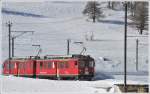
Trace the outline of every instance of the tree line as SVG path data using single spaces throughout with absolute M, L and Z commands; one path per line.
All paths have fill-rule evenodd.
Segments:
M 131 2 L 126 2 L 128 7 L 128 13 L 131 15 L 128 15 L 128 19 L 131 19 L 133 22 L 134 26 L 136 26 L 137 30 L 138 28 L 139 34 L 143 34 L 143 30 L 148 30 L 148 6 L 149 8 L 148 2 L 138 1 L 129 1 Z M 104 13 L 103 15 L 103 10 L 101 6 L 101 3 L 96 1 L 88 1 L 86 5 L 84 11 L 83 9 L 83 14 L 89 18 L 90 20 L 91 18 L 94 24 L 96 21 L 100 21 L 98 20 L 103 17 Z M 119 10 L 115 7 L 118 5 L 123 6 L 119 8 L 123 10 L 124 10 L 124 7 L 125 3 L 123 2 L 112 1 L 108 1 L 107 3 L 106 1 L 107 7 L 108 9 L 117 10 Z

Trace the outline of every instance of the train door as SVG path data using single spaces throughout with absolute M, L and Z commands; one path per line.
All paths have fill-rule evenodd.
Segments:
M 18 61 L 14 61 L 14 75 L 18 76 Z
M 47 70 L 47 75 L 52 78 L 56 77 L 57 70 L 56 69 L 56 63 L 55 65 L 56 62 L 52 60 L 48 60 L 47 62 L 46 60 L 47 65 L 46 72 Z
M 16 69 L 17 73 L 16 71 L 16 76 L 18 76 L 19 64 L 19 62 L 16 62 Z
M 59 66 L 59 61 L 57 61 L 55 62 L 56 68 L 56 78 L 59 79 L 60 79 Z
M 57 74 L 59 74 L 59 76 L 64 77 L 71 75 L 70 74 L 69 68 L 69 64 L 68 61 L 61 61 L 58 63 Z
M 33 63 L 33 68 L 32 66 L 33 70 L 33 77 L 36 78 L 36 63 L 38 62 L 34 61 L 33 61 L 32 65 Z

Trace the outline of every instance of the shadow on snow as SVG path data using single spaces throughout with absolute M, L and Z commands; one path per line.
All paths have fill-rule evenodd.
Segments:
M 45 17 L 45 16 L 31 13 L 22 12 L 10 10 L 3 8 L 2 9 L 2 13 L 4 13 L 10 15 L 17 15 L 31 17 L 39 17 L 37 18 Z
M 113 79 L 115 78 L 111 75 L 105 74 L 101 72 L 96 72 L 94 79 L 95 80 L 102 80 L 109 79 Z
M 98 22 L 103 23 L 111 24 L 124 25 L 124 21 L 111 20 L 98 20 Z M 129 22 L 131 23 L 129 23 L 128 21 L 128 25 L 133 25 L 134 23 Z

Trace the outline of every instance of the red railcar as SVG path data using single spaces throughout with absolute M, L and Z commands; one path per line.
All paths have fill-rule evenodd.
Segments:
M 18 62 L 14 60 L 15 61 L 10 61 L 6 60 L 3 64 L 3 74 L 8 75 L 12 74 L 13 75 L 17 75 L 18 73 Z
M 3 74 L 6 75 L 10 75 L 8 74 L 19 76 L 36 77 L 43 78 L 60 79 L 86 79 L 91 80 L 94 75 L 94 70 L 95 64 L 94 59 L 89 56 L 79 55 L 73 55 L 71 56 L 44 56 L 43 58 L 39 57 L 22 58 L 20 59 L 18 58 L 10 60 L 10 62 L 8 62 L 8 60 L 4 62 L 3 67 Z M 10 68 L 9 66 L 10 64 Z

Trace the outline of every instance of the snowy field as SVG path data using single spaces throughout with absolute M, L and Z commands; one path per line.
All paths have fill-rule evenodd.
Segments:
M 63 81 L 39 79 L 26 78 L 16 77 L 9 76 L 9 77 L 4 76 L 0 76 L 4 79 L 3 81 L 2 90 L 3 94 L 23 94 L 21 93 L 26 94 L 44 94 L 42 93 L 47 94 L 51 93 L 54 94 L 73 94 L 90 94 L 105 93 L 109 92 L 107 93 L 119 92 L 119 90 L 117 86 L 113 85 L 115 83 L 110 80 L 108 80 L 90 81 Z
M 26 78 L 10 76 L 0 76 L 1 78 L 1 89 L 2 94 L 37 94 L 50 94 L 48 93 L 57 94 L 77 94 L 93 94 L 106 93 L 110 94 L 115 93 L 121 93 L 121 92 L 117 86 L 113 84 L 123 84 L 122 78 L 121 80 L 107 79 L 103 80 L 87 81 L 72 81 L 66 80 L 68 81 L 59 80 L 61 81 L 56 80 L 40 79 Z M 128 80 L 128 83 L 133 84 L 147 84 L 144 82 L 140 81 L 136 81 Z
M 35 3 L 31 2 L 25 3 L 16 3 L 3 3 L 2 6 L 3 9 L 2 12 L 3 29 L 2 34 L 2 51 L 3 61 L 8 58 L 8 27 L 6 27 L 6 22 L 11 21 L 12 23 L 12 31 L 36 31 L 33 33 L 27 33 L 15 39 L 15 56 L 22 56 L 37 55 L 38 48 L 32 46 L 32 44 L 40 44 L 42 49 L 41 56 L 49 54 L 52 55 L 62 55 L 66 54 L 67 45 L 66 44 L 66 40 L 69 39 L 71 40 L 70 45 L 70 54 L 79 54 L 81 51 L 83 46 L 88 50 L 84 53 L 90 55 L 95 58 L 96 64 L 96 81 L 89 82 L 87 81 L 57 81 L 38 79 L 38 80 L 27 78 L 26 79 L 13 77 L 6 77 L 2 76 L 3 80 L 3 88 L 6 93 L 13 92 L 22 92 L 26 93 L 33 92 L 38 92 L 35 94 L 40 94 L 40 92 L 45 92 L 45 93 L 50 91 L 58 94 L 64 92 L 64 94 L 71 92 L 71 93 L 80 94 L 80 93 L 93 94 L 101 92 L 113 92 L 113 88 L 111 91 L 107 91 L 106 89 L 99 88 L 99 86 L 113 87 L 114 82 L 118 82 L 118 80 L 123 80 L 123 75 L 107 75 L 102 72 L 112 72 L 114 73 L 119 72 L 123 72 L 124 59 L 123 54 L 124 56 L 123 48 L 124 50 L 124 11 L 118 11 L 107 9 L 105 3 L 102 4 L 104 16 L 100 22 L 93 23 L 84 16 L 83 17 L 82 12 L 87 2 L 45 2 Z M 145 31 L 143 35 L 139 35 L 136 29 L 128 26 L 128 43 L 127 62 L 128 72 L 132 72 L 134 75 L 129 76 L 128 80 L 134 80 L 140 82 L 148 83 L 148 39 Z M 137 74 L 135 66 L 136 42 L 137 37 L 140 43 L 145 45 L 139 45 L 139 71 Z M 92 31 L 94 35 L 94 41 L 88 41 L 85 39 L 91 37 Z M 85 43 L 82 45 L 73 43 L 79 41 Z M 103 58 L 109 59 L 109 61 L 104 61 Z M 18 33 L 12 34 L 14 36 L 18 35 Z M 147 75 L 140 75 L 141 72 Z M 70 91 L 62 91 L 66 89 Z M 128 20 L 129 24 L 132 21 Z M 34 86 L 36 88 L 30 88 Z M 26 88 L 26 90 L 23 89 Z
M 8 29 L 6 26 L 6 22 L 11 21 L 12 23 L 12 31 L 36 31 L 33 33 L 27 33 L 15 39 L 15 56 L 22 56 L 37 55 L 38 48 L 32 46 L 32 44 L 40 44 L 42 49 L 41 55 L 54 54 L 60 54 L 64 55 L 67 51 L 66 52 L 67 47 L 66 42 L 67 39 L 71 39 L 70 46 L 71 46 L 70 50 L 70 54 L 79 54 L 81 51 L 83 46 L 85 46 L 87 50 L 85 54 L 89 54 L 95 58 L 96 62 L 96 67 L 98 71 L 107 71 L 113 72 L 111 71 L 117 72 L 123 71 L 124 54 L 123 50 L 124 46 L 124 11 L 117 11 L 111 10 L 106 8 L 106 3 L 102 4 L 103 10 L 104 18 L 101 18 L 102 21 L 94 23 L 87 21 L 86 17 L 81 14 L 85 6 L 86 2 L 43 2 L 41 3 L 29 2 L 27 3 L 2 3 L 3 11 L 3 49 L 2 47 L 3 53 L 3 61 L 8 57 Z M 139 46 L 139 71 L 148 71 L 148 37 L 145 35 L 140 36 L 135 28 L 128 27 L 128 42 L 128 50 L 127 54 L 128 60 L 128 71 L 135 72 L 135 65 L 136 49 L 135 51 L 136 45 L 136 40 L 138 37 L 140 45 Z M 89 38 L 91 35 L 92 31 L 94 35 L 94 41 L 87 41 L 85 37 Z M 75 44 L 76 41 L 81 41 L 85 43 L 83 45 Z M 110 61 L 104 61 L 100 58 L 106 58 Z M 15 36 L 19 34 L 17 33 L 13 34 L 11 34 Z M 129 24 L 132 21 L 128 20 Z

